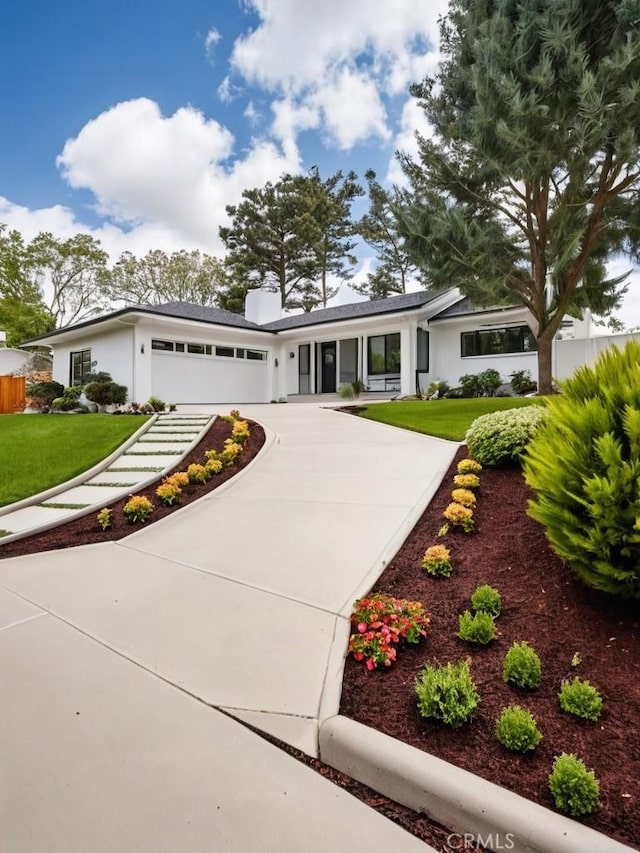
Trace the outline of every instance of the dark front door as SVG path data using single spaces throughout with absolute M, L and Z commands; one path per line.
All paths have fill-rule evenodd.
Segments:
M 322 375 L 321 389 L 322 393 L 331 393 L 336 391 L 336 341 L 331 342 L 322 342 L 321 347 Z

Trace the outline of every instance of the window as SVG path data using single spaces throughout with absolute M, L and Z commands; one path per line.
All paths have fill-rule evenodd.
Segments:
M 261 360 L 266 361 L 267 355 L 266 351 L 246 350 L 246 358 L 250 360 Z
M 421 372 L 429 372 L 429 332 L 423 329 L 419 328 L 417 330 L 417 358 L 416 369 Z
M 186 344 L 177 342 L 175 345 L 175 351 L 177 352 L 184 353 L 185 351 L 185 345 Z
M 70 353 L 70 386 L 78 386 L 86 384 L 91 370 L 91 348 Z
M 461 333 L 461 357 L 467 357 L 513 353 L 532 352 L 537 349 L 534 335 L 527 325 L 494 329 L 479 330 Z
M 165 351 L 174 351 L 174 343 L 170 341 L 161 340 L 153 339 L 151 344 L 152 350 Z
M 244 358 L 245 356 L 245 350 L 242 348 L 236 348 L 236 357 L 239 358 Z
M 392 334 L 368 337 L 368 371 L 369 375 L 387 374 L 398 374 L 400 371 L 400 333 L 394 333 Z
M 216 346 L 215 351 L 216 356 L 229 357 L 234 357 L 235 352 L 233 347 Z
M 200 344 L 193 344 L 189 343 L 187 346 L 187 352 L 193 354 L 198 354 L 205 355 L 205 349 L 204 345 Z

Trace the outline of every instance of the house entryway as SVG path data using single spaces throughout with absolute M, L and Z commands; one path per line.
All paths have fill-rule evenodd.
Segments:
M 336 364 L 337 348 L 335 340 L 327 342 L 321 342 L 320 347 L 321 381 L 321 393 L 332 393 L 336 391 Z

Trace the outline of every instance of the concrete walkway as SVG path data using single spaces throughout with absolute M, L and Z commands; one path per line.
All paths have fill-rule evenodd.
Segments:
M 418 518 L 450 464 L 457 445 L 367 422 L 309 404 L 239 407 L 267 428 L 267 446 L 251 466 L 208 497 L 119 542 L 0 561 L 0 659 L 5 699 L 0 717 L 0 849 L 14 853 L 96 851 L 336 851 L 376 849 L 426 850 L 420 842 L 217 710 L 222 710 L 312 754 L 317 754 L 319 723 L 337 713 L 343 657 L 352 601 L 368 590 Z

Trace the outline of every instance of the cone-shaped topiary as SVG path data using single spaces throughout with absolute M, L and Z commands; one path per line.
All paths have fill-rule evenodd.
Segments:
M 640 398 L 640 341 L 630 341 L 622 351 L 613 346 L 601 355 L 593 368 L 582 367 L 562 386 L 563 394 L 549 401 L 549 414 L 527 449 L 524 460 L 525 478 L 536 494 L 529 504 L 529 514 L 544 525 L 547 537 L 554 551 L 572 567 L 581 580 L 591 587 L 629 598 L 640 598 Z

